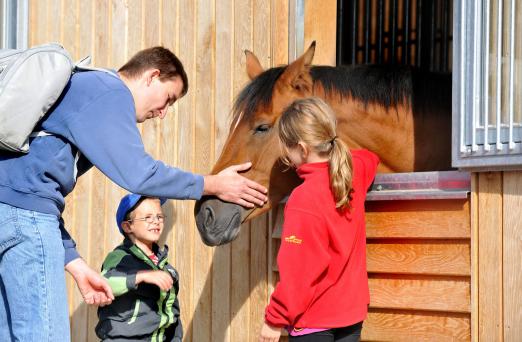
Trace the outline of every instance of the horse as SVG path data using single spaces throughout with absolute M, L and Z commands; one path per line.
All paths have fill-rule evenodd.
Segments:
M 377 154 L 381 160 L 378 172 L 400 172 L 451 170 L 451 74 L 423 72 L 414 68 L 403 66 L 364 65 L 342 66 L 311 66 L 315 48 L 314 41 L 304 54 L 288 65 L 264 70 L 256 56 L 251 51 L 245 51 L 247 73 L 251 81 L 240 92 L 234 101 L 230 130 L 221 154 L 212 171 L 213 175 L 231 165 L 251 161 L 253 166 L 243 175 L 268 188 L 268 202 L 261 207 L 247 209 L 235 204 L 224 202 L 214 197 L 205 197 L 196 202 L 195 211 L 196 224 L 204 243 L 210 246 L 225 244 L 235 239 L 239 233 L 241 224 L 267 211 L 282 200 L 300 183 L 296 173 L 281 163 L 281 152 L 278 142 L 277 121 L 284 109 L 296 99 L 313 96 L 323 98 L 335 111 L 337 120 L 337 135 L 352 149 L 367 149 Z

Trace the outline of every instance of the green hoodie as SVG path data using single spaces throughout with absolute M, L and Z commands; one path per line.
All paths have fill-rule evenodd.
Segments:
M 125 239 L 122 244 L 115 248 L 106 258 L 102 267 L 102 274 L 108 281 L 116 298 L 111 305 L 98 308 L 99 321 L 96 327 L 96 333 L 99 338 L 105 341 L 182 341 L 182 328 L 177 294 L 179 290 L 179 279 L 177 271 L 167 262 L 168 249 L 166 245 L 162 251 L 155 243 L 153 247 L 155 253 L 158 257 L 158 265 L 155 265 L 145 253 L 128 239 Z M 174 286 L 168 291 L 162 291 L 154 284 L 142 283 L 136 286 L 136 273 L 143 270 L 162 270 L 168 272 L 174 280 Z

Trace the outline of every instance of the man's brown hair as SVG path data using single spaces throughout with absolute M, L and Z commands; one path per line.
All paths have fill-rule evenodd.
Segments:
M 170 80 L 177 76 L 181 78 L 183 85 L 181 96 L 185 95 L 188 90 L 188 79 L 181 61 L 169 50 L 161 46 L 157 46 L 140 51 L 133 56 L 129 61 L 117 71 L 121 73 L 126 77 L 133 79 L 138 77 L 147 70 L 152 69 L 157 69 L 161 72 L 159 77 L 161 81 Z

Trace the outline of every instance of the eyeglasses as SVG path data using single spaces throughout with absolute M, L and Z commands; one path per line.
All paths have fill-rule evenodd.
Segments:
M 128 222 L 137 221 L 143 221 L 149 223 L 154 223 L 154 222 L 156 219 L 159 223 L 163 223 L 166 217 L 165 215 L 159 214 L 157 215 L 148 215 L 144 217 L 140 218 L 136 218 L 127 220 Z

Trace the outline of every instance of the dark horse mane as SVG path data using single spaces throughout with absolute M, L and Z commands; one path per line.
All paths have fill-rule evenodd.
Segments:
M 323 88 L 326 94 L 331 96 L 337 94 L 343 97 L 351 97 L 366 104 L 371 103 L 379 104 L 387 109 L 399 105 L 411 105 L 419 107 L 446 105 L 451 97 L 451 74 L 429 73 L 407 66 L 373 65 L 352 65 L 335 67 L 327 66 L 310 66 L 310 74 L 315 84 L 317 81 Z M 287 66 L 281 66 L 266 70 L 246 86 L 238 95 L 233 106 L 233 121 L 234 123 L 242 112 L 246 120 L 251 117 L 259 107 L 266 108 L 270 103 L 276 82 L 285 70 Z

